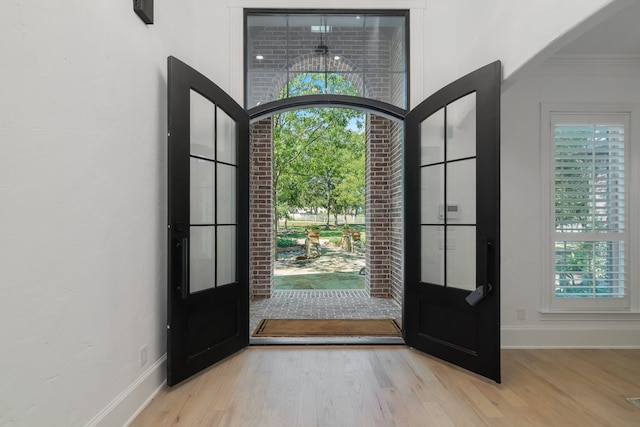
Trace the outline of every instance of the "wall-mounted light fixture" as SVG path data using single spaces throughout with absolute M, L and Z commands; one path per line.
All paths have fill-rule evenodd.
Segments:
M 133 8 L 137 15 L 147 24 L 153 24 L 153 0 L 133 0 Z

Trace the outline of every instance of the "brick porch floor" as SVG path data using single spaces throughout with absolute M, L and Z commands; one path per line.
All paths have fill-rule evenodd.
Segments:
M 401 325 L 402 317 L 401 307 L 391 298 L 374 298 L 369 296 L 367 290 L 274 290 L 271 298 L 254 299 L 250 303 L 250 334 L 254 331 L 260 320 L 264 318 L 311 319 L 374 318 L 395 318 Z

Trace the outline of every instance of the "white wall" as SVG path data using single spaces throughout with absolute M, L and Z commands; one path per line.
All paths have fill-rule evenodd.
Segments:
M 528 64 L 537 62 L 552 54 L 585 31 L 628 5 L 631 0 L 544 0 L 526 1 L 500 0 L 461 0 L 453 1 L 427 0 L 424 15 L 424 73 L 425 97 L 451 81 L 495 60 L 502 60 L 504 77 L 510 85 L 510 80 L 518 77 Z
M 65 0 L 50 2 L 6 0 L 0 6 L 0 322 L 2 328 L 0 358 L 0 425 L 69 426 L 95 422 L 116 425 L 124 423 L 164 380 L 166 305 L 166 57 L 171 54 L 197 65 L 223 84 L 229 75 L 225 61 L 208 53 L 228 54 L 226 7 L 223 2 L 155 0 L 155 25 L 146 26 L 133 12 L 131 0 Z M 139 352 L 142 346 L 148 346 L 148 362 L 140 367 Z M 220 22 L 213 27 L 206 22 L 214 15 Z M 219 47 L 213 37 L 223 39 Z
M 145 26 L 133 12 L 131 0 L 61 0 L 54 2 L 7 0 L 0 4 L 0 318 L 2 333 L 0 357 L 0 425 L 81 425 L 86 423 L 123 424 L 164 380 L 166 301 L 166 57 L 170 54 L 188 62 L 238 97 L 237 82 L 242 79 L 241 68 L 228 64 L 242 56 L 241 8 L 232 6 L 274 7 L 285 0 L 243 2 L 239 0 L 155 0 L 155 25 Z M 521 15 L 521 8 L 505 0 L 495 3 L 503 11 L 497 16 L 492 8 L 478 9 L 474 1 L 405 0 L 394 3 L 422 11 L 422 51 L 412 59 L 424 61 L 424 72 L 412 77 L 424 81 L 425 95 L 471 69 L 498 58 L 504 61 L 506 71 L 517 69 L 555 37 L 610 0 L 564 0 L 573 7 L 552 8 L 553 0 L 539 0 L 545 7 L 527 12 L 537 25 L 524 29 L 508 20 Z M 534 267 L 516 260 L 531 276 L 520 288 L 527 298 L 506 288 L 505 307 L 524 304 L 535 312 L 528 298 L 537 292 Z M 388 7 L 389 1 L 317 1 L 316 7 Z M 522 163 L 522 155 L 506 147 L 504 164 L 507 177 L 516 175 L 517 162 L 509 166 L 512 156 Z M 514 189 L 504 189 L 506 228 L 513 230 L 508 213 L 515 209 Z M 140 367 L 139 354 L 142 346 L 148 346 L 148 362 Z M 524 101 L 514 106 L 528 112 L 532 107 Z M 505 283 L 513 279 L 513 272 L 506 270 Z M 522 212 L 528 218 L 535 223 L 535 213 Z M 510 312 L 505 312 L 505 321 L 513 326 Z M 474 45 L 474 40 L 488 40 L 488 44 Z M 300 2 L 292 0 L 290 7 L 301 7 Z M 509 252 L 509 232 L 504 253 Z
M 542 241 L 543 229 L 541 207 L 545 201 L 541 198 L 540 109 L 540 103 L 621 104 L 640 104 L 640 60 L 615 63 L 598 59 L 581 58 L 576 61 L 558 61 L 545 64 L 512 86 L 502 97 L 501 217 L 502 263 L 502 311 L 503 345 L 509 347 L 557 347 L 640 346 L 640 334 L 639 315 L 628 315 L 625 320 L 611 320 L 625 316 L 583 315 L 577 320 L 571 320 L 571 316 L 544 316 L 539 312 L 543 307 Z M 640 149 L 640 135 L 632 129 L 634 148 Z M 517 320 L 517 308 L 525 309 L 526 320 Z M 637 253 L 630 261 L 632 265 L 637 263 Z M 632 194 L 638 194 L 637 189 L 631 189 Z

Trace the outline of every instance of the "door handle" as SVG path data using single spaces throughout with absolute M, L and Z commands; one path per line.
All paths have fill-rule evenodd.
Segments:
M 489 257 L 488 252 L 492 247 L 492 243 L 485 237 L 484 242 L 483 258 L 484 272 L 483 283 L 477 286 L 475 290 L 468 295 L 465 299 L 469 305 L 474 306 L 487 297 L 492 290 L 492 286 L 489 280 Z
M 182 299 L 187 299 L 189 294 L 188 273 L 188 264 L 189 260 L 188 245 L 188 238 L 183 238 L 179 244 L 178 242 L 178 246 L 181 247 L 181 282 L 178 291 L 180 291 Z

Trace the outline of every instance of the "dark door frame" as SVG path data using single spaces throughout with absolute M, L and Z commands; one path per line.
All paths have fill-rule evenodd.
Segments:
M 327 107 L 344 108 L 360 110 L 382 116 L 398 122 L 403 122 L 409 111 L 391 104 L 367 98 L 351 96 L 341 95 L 321 94 L 323 95 L 307 95 L 279 100 L 266 103 L 248 110 L 250 122 L 255 122 L 272 115 L 288 111 L 308 108 Z

